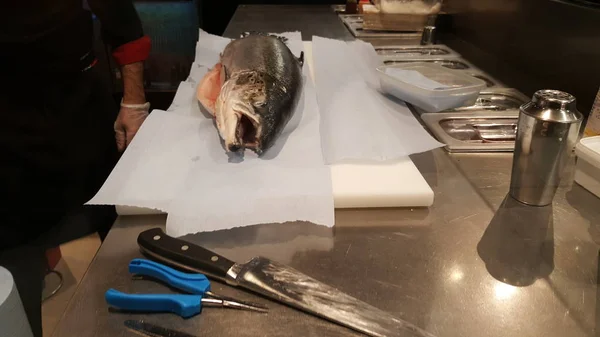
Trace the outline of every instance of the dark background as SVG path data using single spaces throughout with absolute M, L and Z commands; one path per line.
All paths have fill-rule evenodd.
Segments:
M 517 88 L 530 97 L 535 90 L 545 88 L 564 90 L 577 96 L 579 109 L 585 114 L 589 112 L 595 96 L 600 86 L 600 0 L 574 0 L 570 1 L 546 0 L 444 0 L 443 12 L 438 19 L 439 36 L 442 42 L 455 49 L 473 63 L 509 86 Z M 194 57 L 194 50 L 199 26 L 209 33 L 221 35 L 239 4 L 342 4 L 345 0 L 298 0 L 282 1 L 223 0 L 207 1 L 203 0 L 157 1 L 135 1 L 146 32 L 153 38 L 153 50 L 146 66 L 147 91 L 154 108 L 166 109 L 170 104 L 179 82 L 185 79 Z M 112 64 L 106 71 L 112 75 L 116 94 L 120 91 L 116 67 Z M 99 43 L 98 49 L 105 48 Z
M 482 69 L 509 85 L 517 88 L 530 97 L 535 90 L 546 88 L 566 91 L 576 96 L 579 102 L 578 107 L 582 113 L 588 114 L 600 85 L 600 1 L 508 0 L 446 0 L 443 7 L 449 19 L 443 28 L 452 35 L 445 42 Z

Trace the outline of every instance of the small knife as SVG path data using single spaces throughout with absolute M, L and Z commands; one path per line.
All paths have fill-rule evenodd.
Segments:
M 142 320 L 126 320 L 124 323 L 126 327 L 136 333 L 149 337 L 197 337 L 192 335 L 182 332 L 165 328 L 149 323 L 147 323 Z
M 171 266 L 194 272 L 199 272 L 234 286 L 238 286 L 331 321 L 373 337 L 433 337 L 435 336 L 412 324 L 392 316 L 385 312 L 322 283 L 292 268 L 263 257 L 256 257 L 245 263 L 237 263 L 197 245 L 168 236 L 159 227 L 142 232 L 138 237 L 138 244 L 142 252 L 150 258 Z

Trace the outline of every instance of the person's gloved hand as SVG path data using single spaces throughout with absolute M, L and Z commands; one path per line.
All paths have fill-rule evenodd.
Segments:
M 120 152 L 124 151 L 130 143 L 146 118 L 149 113 L 149 104 L 141 105 L 132 105 L 122 104 L 120 111 L 114 124 L 114 128 L 117 146 Z

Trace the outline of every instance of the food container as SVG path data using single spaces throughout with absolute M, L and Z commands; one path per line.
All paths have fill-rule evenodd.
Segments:
M 374 3 L 378 10 L 386 14 L 406 14 L 429 15 L 440 13 L 441 5 L 441 0 L 375 0 Z
M 486 82 L 458 71 L 451 70 L 434 63 L 416 62 L 403 64 L 381 66 L 376 69 L 380 80 L 381 90 L 386 93 L 392 95 L 416 106 L 428 112 L 437 112 L 448 109 L 475 104 L 480 91 L 486 87 Z
M 592 137 L 587 137 L 580 140 L 575 149 L 575 152 L 578 158 L 577 161 L 574 179 L 576 182 L 589 191 L 599 197 L 600 197 L 600 136 L 594 136 Z

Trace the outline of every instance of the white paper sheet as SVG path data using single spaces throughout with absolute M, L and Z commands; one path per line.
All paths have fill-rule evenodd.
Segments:
M 334 208 L 329 167 L 323 164 L 319 132 L 319 113 L 313 85 L 307 80 L 308 67 L 304 67 L 305 85 L 297 110 L 273 148 L 260 159 L 248 150 L 242 161 L 226 154 L 212 119 L 201 112 L 195 97 L 196 85 L 208 68 L 213 66 L 228 40 L 201 31 L 197 49 L 197 56 L 188 79 L 181 83 L 177 94 L 168 112 L 153 110 L 105 184 L 89 204 L 111 204 L 159 209 L 168 213 L 167 233 L 176 236 L 203 231 L 210 231 L 260 223 L 275 223 L 301 220 L 328 226 L 334 225 Z M 298 57 L 303 49 L 300 33 L 287 33 L 290 48 Z
M 304 67 L 305 83 L 303 94 L 294 117 L 288 124 L 275 146 L 260 159 L 250 152 L 246 152 L 242 163 L 234 163 L 226 156 L 212 123 L 203 123 L 201 133 L 205 138 L 201 141 L 204 145 L 202 159 L 194 164 L 193 174 L 189 175 L 182 190 L 175 198 L 170 208 L 167 223 L 167 230 L 174 235 L 182 235 L 194 232 L 215 230 L 260 223 L 274 223 L 298 220 L 303 220 L 332 227 L 334 223 L 333 213 L 334 209 L 329 168 L 323 164 L 319 132 L 319 115 L 314 88 L 308 78 L 308 67 Z M 210 49 L 219 47 L 223 44 L 213 37 L 204 44 L 201 37 L 196 51 L 205 56 L 196 61 L 201 66 L 203 62 L 212 64 L 222 50 Z M 303 49 L 300 33 L 284 34 L 289 38 L 288 45 L 297 57 Z
M 203 118 L 187 116 L 182 113 L 154 110 L 146 120 L 98 193 L 87 204 L 106 204 L 143 207 L 168 212 L 170 204 L 181 188 L 192 168 L 192 163 L 200 159 L 203 138 L 199 131 Z
M 413 115 L 404 102 L 390 98 L 381 94 L 375 68 L 382 63 L 371 45 L 361 41 L 346 42 L 317 37 L 313 37 L 312 49 L 317 97 L 321 116 L 321 134 L 325 161 L 329 164 L 341 162 L 365 162 L 395 160 L 412 154 L 426 151 L 443 146 L 427 133 Z

